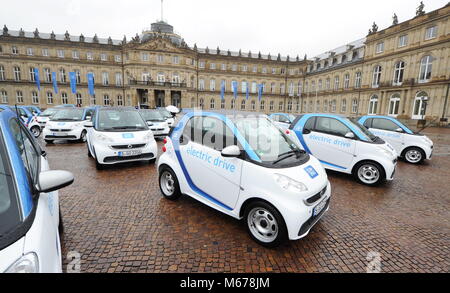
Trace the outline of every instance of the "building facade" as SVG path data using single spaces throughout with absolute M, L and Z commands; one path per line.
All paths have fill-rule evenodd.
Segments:
M 380 31 L 375 24 L 366 37 L 311 59 L 265 55 L 258 53 L 213 49 L 188 46 L 169 24 L 161 21 L 152 24 L 151 28 L 131 39 L 115 40 L 71 35 L 67 32 L 63 35 L 18 31 L 11 31 L 5 26 L 0 36 L 0 103 L 32 105 L 48 108 L 59 104 L 133 106 L 138 105 L 152 107 L 175 105 L 182 108 L 233 109 L 270 113 L 275 112 L 301 113 L 314 112 L 336 113 L 351 116 L 366 114 L 380 114 L 391 115 L 412 123 L 422 120 L 438 123 L 440 119 L 450 117 L 448 95 L 450 79 L 450 25 L 449 21 L 450 5 L 426 14 L 420 6 L 416 17 L 400 24 L 395 17 L 392 26 Z M 95 81 L 95 95 L 89 95 L 87 73 L 93 73 Z M 77 92 L 72 93 L 69 81 L 69 72 L 76 72 Z M 41 87 L 38 91 L 35 81 L 34 68 L 38 68 Z M 234 97 L 232 83 L 238 84 L 238 96 Z M 262 100 L 258 98 L 258 85 L 263 87 Z M 225 85 L 224 99 L 221 98 L 222 83 Z M 53 87 L 55 78 L 59 92 Z

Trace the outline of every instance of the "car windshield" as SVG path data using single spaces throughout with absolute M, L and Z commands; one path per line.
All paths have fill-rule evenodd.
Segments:
M 107 110 L 105 111 L 99 111 L 96 126 L 96 130 L 101 131 L 119 132 L 124 131 L 144 131 L 149 129 L 147 125 L 138 111 L 134 110 Z
M 59 111 L 61 110 L 55 109 L 48 109 L 46 110 L 40 114 L 40 116 L 45 117 L 51 117 Z
M 254 118 L 243 118 L 234 122 L 239 131 L 244 137 L 263 164 L 271 164 L 275 165 L 283 162 L 283 163 L 299 161 L 300 158 L 304 158 L 306 153 L 300 149 L 297 145 L 278 128 L 267 119 L 263 117 L 258 117 Z
M 142 111 L 140 112 L 145 121 L 163 122 L 165 121 L 165 117 L 163 116 L 161 112 L 157 111 Z
M 36 109 L 32 107 L 27 107 L 25 108 L 33 114 L 33 115 L 37 115 L 38 113 Z
M 54 114 L 51 119 L 53 121 L 82 121 L 83 117 L 84 111 L 83 109 L 63 109 Z
M 7 159 L 5 149 L 2 142 L 0 140 L 0 238 L 11 231 L 21 223 L 21 218 L 15 191 L 13 186 L 14 182 L 12 177 L 12 173 L 8 164 L 7 163 Z
M 374 142 L 377 140 L 377 136 L 373 135 L 366 127 L 358 123 L 356 119 L 350 118 L 345 118 L 345 120 L 346 120 L 356 128 L 360 130 L 365 139 L 370 141 Z
M 162 117 L 168 118 L 172 118 L 172 114 L 168 111 L 165 109 L 158 109 L 158 111 L 164 116 Z

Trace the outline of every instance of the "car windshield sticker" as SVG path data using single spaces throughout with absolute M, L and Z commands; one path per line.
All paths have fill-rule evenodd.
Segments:
M 126 133 L 122 134 L 122 137 L 125 139 L 130 139 L 134 138 L 134 135 L 131 133 Z
M 314 168 L 315 167 L 309 166 L 308 166 L 305 168 L 304 169 L 312 179 L 317 178 L 319 174 L 317 172 Z

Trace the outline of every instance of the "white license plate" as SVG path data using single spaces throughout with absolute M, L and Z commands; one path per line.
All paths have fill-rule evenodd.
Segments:
M 131 150 L 133 151 L 128 151 L 118 152 L 118 156 L 121 157 L 125 157 L 141 155 L 142 153 L 142 151 L 140 150 Z
M 63 137 L 68 135 L 65 133 L 53 133 L 53 136 L 56 136 Z
M 327 203 L 327 199 L 324 200 L 317 205 L 313 210 L 313 215 L 314 217 L 318 215 L 323 210 Z

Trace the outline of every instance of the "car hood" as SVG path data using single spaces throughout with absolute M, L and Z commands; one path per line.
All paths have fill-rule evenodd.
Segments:
M 84 123 L 81 121 L 72 121 L 68 122 L 62 121 L 48 121 L 46 124 L 47 127 L 49 127 L 57 129 L 64 129 L 68 128 L 69 129 L 74 128 L 77 124 Z
M 151 130 L 146 130 L 148 131 L 115 132 L 96 132 L 96 134 L 100 134 L 111 139 L 113 144 L 123 144 L 144 143 L 142 142 L 149 143 L 149 139 L 145 137 L 147 137 L 152 134 Z M 151 138 L 150 141 L 152 140 Z

